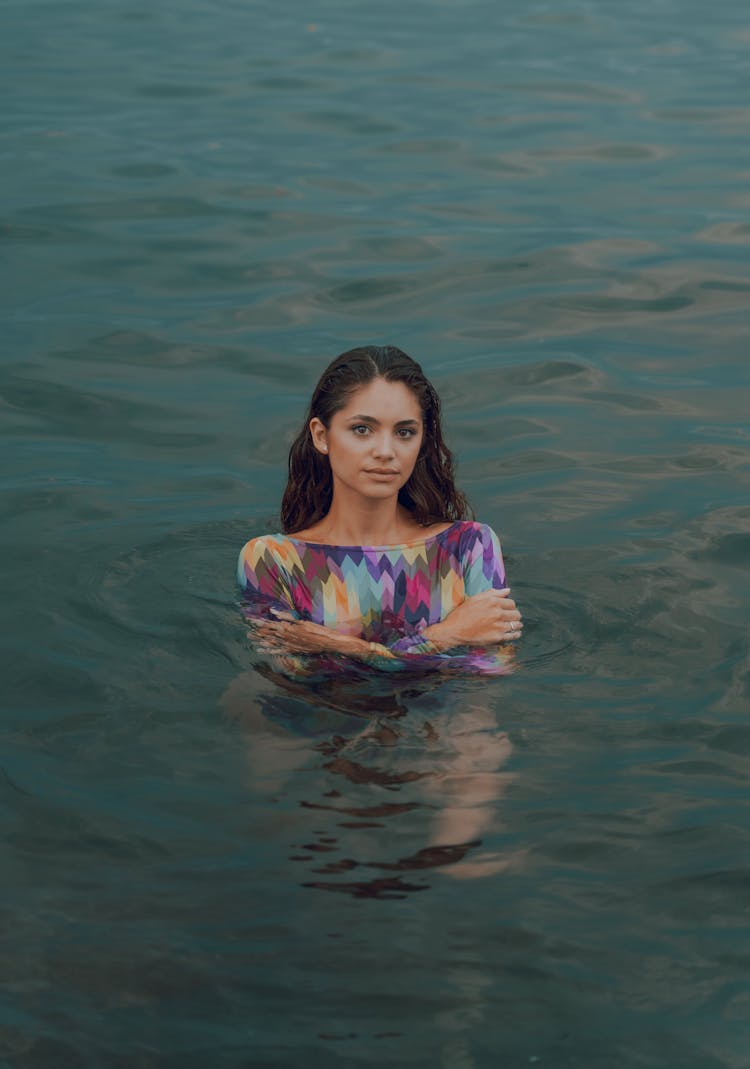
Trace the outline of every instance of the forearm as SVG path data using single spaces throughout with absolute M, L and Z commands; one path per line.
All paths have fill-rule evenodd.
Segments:
M 425 628 L 421 631 L 421 634 L 431 647 L 433 652 L 444 652 L 451 649 L 461 644 L 455 640 L 450 631 L 450 626 L 446 619 Z
M 416 656 L 433 655 L 441 653 L 460 644 L 453 639 L 444 621 L 439 624 L 423 629 L 412 635 L 405 636 L 388 646 L 380 643 L 368 641 L 331 630 L 326 641 L 327 648 L 331 651 L 370 662 L 406 660 Z
M 374 657 L 393 657 L 392 652 L 384 645 L 341 633 L 328 628 L 328 635 L 325 641 L 326 650 L 363 660 L 370 660 Z
M 490 647 L 517 640 L 523 629 L 520 613 L 511 597 L 509 588 L 493 588 L 468 596 L 441 621 L 424 629 L 422 634 L 435 648 L 438 653 L 447 652 L 458 647 Z
M 321 638 L 322 647 L 321 652 L 347 657 L 381 671 L 393 672 L 401 670 L 408 658 L 398 650 L 380 643 L 368 641 L 354 636 L 343 634 L 332 629 L 325 629 L 327 633 L 325 638 Z
M 256 624 L 255 633 L 261 652 L 283 655 L 296 654 L 337 654 L 373 663 L 385 660 L 396 661 L 396 655 L 387 646 L 344 633 L 332 628 L 306 621 L 274 620 Z

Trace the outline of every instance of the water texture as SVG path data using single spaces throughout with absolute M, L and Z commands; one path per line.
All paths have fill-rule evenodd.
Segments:
M 739 0 L 708 7 L 693 0 L 524 2 L 286 3 L 8 0 L 2 7 L 2 354 L 0 358 L 2 707 L 0 792 L 3 820 L 1 1069 L 76 1067 L 497 1066 L 741 1069 L 748 1061 L 750 685 L 747 616 L 750 575 L 749 460 L 750 14 Z M 284 689 L 256 669 L 237 608 L 233 569 L 242 543 L 275 525 L 287 449 L 318 371 L 335 354 L 359 342 L 395 342 L 420 360 L 440 389 L 462 480 L 479 516 L 498 530 L 526 625 L 515 674 L 504 678 L 311 691 Z

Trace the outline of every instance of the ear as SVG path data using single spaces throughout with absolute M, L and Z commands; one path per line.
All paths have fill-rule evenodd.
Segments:
M 309 428 L 312 442 L 314 447 L 319 453 L 328 454 L 327 431 L 325 426 L 317 416 L 310 421 Z

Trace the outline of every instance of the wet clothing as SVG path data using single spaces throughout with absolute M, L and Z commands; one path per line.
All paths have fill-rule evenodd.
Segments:
M 507 584 L 500 543 L 494 531 L 486 525 L 471 521 L 457 521 L 440 533 L 391 546 L 338 546 L 314 543 L 280 534 L 255 537 L 243 547 L 238 560 L 238 580 L 243 592 L 243 605 L 247 621 L 271 619 L 281 612 L 356 636 L 374 644 L 365 660 L 380 669 L 401 670 L 411 667 L 456 669 L 496 673 L 507 669 L 507 656 L 497 646 L 490 649 L 472 647 L 440 653 L 423 634 L 423 629 L 442 620 L 466 598 L 492 588 L 501 589 Z M 293 655 L 300 670 L 311 661 L 310 655 Z

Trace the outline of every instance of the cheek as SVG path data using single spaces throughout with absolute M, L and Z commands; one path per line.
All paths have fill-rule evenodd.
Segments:
M 367 444 L 366 439 L 352 435 L 351 437 L 345 436 L 338 437 L 330 442 L 329 459 L 333 466 L 344 467 L 352 463 L 357 463 Z

